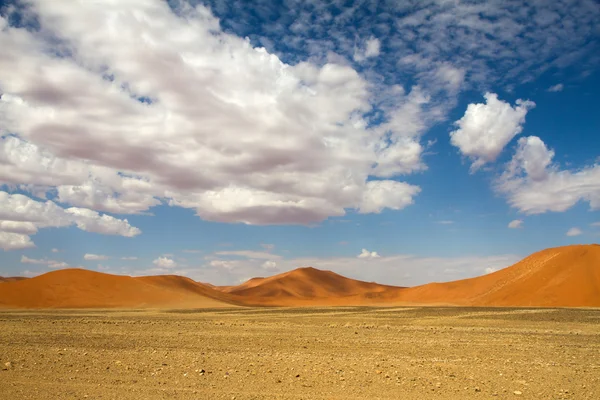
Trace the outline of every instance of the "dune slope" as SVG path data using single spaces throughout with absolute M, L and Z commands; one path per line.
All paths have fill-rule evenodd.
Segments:
M 532 254 L 514 265 L 490 274 L 474 278 L 444 283 L 433 283 L 396 292 L 390 298 L 396 301 L 430 304 L 434 303 L 479 306 L 576 306 L 600 307 L 600 245 L 576 245 L 548 249 Z
M 82 269 L 67 269 L 50 272 L 31 279 L 3 283 L 0 292 L 0 307 L 21 308 L 114 308 L 157 307 L 213 307 L 228 306 L 227 295 L 213 290 L 184 277 L 172 276 L 142 277 L 138 278 L 106 274 Z

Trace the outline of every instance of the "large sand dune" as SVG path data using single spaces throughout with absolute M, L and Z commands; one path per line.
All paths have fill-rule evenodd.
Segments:
M 383 292 L 387 290 L 402 290 L 402 288 L 350 279 L 330 271 L 324 271 L 309 267 L 304 267 L 267 278 L 254 278 L 238 286 L 221 288 L 221 290 L 245 299 L 245 303 L 255 305 L 297 305 L 316 304 L 320 305 L 363 304 L 369 295 Z
M 396 300 L 401 302 L 436 303 L 481 306 L 585 306 L 600 307 L 600 245 L 578 245 L 546 249 L 536 253 L 509 267 L 490 274 L 470 279 L 444 283 L 434 283 L 412 288 L 396 293 Z
M 78 269 L 54 271 L 31 279 L 1 282 L 0 287 L 0 307 L 54 308 L 129 307 L 214 307 L 236 305 L 262 306 L 355 305 L 404 305 L 408 304 L 486 306 L 549 306 L 600 307 L 600 245 L 578 245 L 547 249 L 534 254 L 514 265 L 496 272 L 475 278 L 443 283 L 434 283 L 408 288 L 389 286 L 349 279 L 330 271 L 323 271 L 313 268 L 301 268 L 267 278 L 254 278 L 238 286 L 220 287 L 199 283 L 185 277 L 173 276 L 129 277 L 112 275 Z
M 177 276 L 133 277 L 112 275 L 80 269 L 66 269 L 51 272 L 31 279 L 2 283 L 0 289 L 0 307 L 37 308 L 124 308 L 147 307 L 212 307 L 227 306 L 227 294 L 219 293 L 187 278 Z

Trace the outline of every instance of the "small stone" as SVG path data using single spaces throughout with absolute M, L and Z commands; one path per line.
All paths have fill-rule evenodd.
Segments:
M 481 389 L 479 387 L 475 387 L 474 390 L 476 392 L 481 392 Z
M 298 378 L 300 377 L 300 374 L 296 374 L 295 377 Z
M 520 395 L 523 393 L 521 391 L 517 390 L 513 392 L 515 395 Z
M 12 369 L 13 366 L 11 362 L 6 362 L 5 364 L 4 362 L 3 370 L 7 370 Z

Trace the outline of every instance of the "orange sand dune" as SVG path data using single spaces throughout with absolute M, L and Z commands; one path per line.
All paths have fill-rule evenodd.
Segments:
M 402 290 L 402 288 L 360 281 L 344 277 L 333 272 L 320 270 L 310 267 L 305 267 L 267 278 L 254 278 L 238 286 L 222 288 L 222 290 L 242 298 L 246 304 L 257 305 L 283 305 L 288 306 L 316 304 L 321 305 L 329 305 L 362 304 L 373 294 L 383 292 L 387 290 Z
M 105 274 L 81 269 L 65 269 L 51 272 L 31 279 L 3 283 L 0 292 L 0 307 L 11 308 L 124 308 L 147 307 L 214 307 L 229 306 L 226 294 L 213 290 L 184 277 L 172 276 L 143 277 L 137 278 Z
M 474 278 L 444 283 L 433 283 L 387 294 L 387 301 L 408 302 L 428 304 L 433 303 L 478 306 L 531 306 L 600 307 L 600 245 L 576 245 L 547 249 L 536 253 L 509 267 L 490 274 Z
M 171 307 L 186 308 L 217 307 L 235 305 L 264 306 L 355 305 L 406 305 L 411 304 L 436 305 L 496 306 L 600 307 L 600 245 L 578 245 L 547 249 L 534 254 L 514 265 L 494 273 L 474 278 L 444 283 L 434 283 L 408 288 L 389 286 L 350 279 L 332 272 L 310 268 L 303 268 L 266 278 L 255 278 L 237 286 L 220 287 L 199 283 L 185 277 L 171 276 L 127 277 L 76 269 L 54 271 L 31 279 L 4 281 L 0 284 L 0 307 L 55 308 L 117 307 L 121 308 L 142 307 Z

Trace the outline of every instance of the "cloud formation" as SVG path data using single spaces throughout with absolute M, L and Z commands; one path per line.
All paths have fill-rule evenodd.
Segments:
M 24 195 L 18 194 L 10 194 L 0 190 L 0 226 L 0 248 L 5 250 L 23 249 L 35 246 L 29 235 L 35 234 L 38 229 L 53 227 L 65 227 L 74 225 L 85 231 L 111 235 L 116 235 L 132 237 L 142 233 L 139 229 L 130 225 L 126 219 L 120 219 L 88 209 L 73 207 L 65 209 L 48 199 L 44 202 L 34 200 Z
M 222 31 L 217 20 L 205 6 L 190 7 L 184 3 L 172 10 L 167 2 L 130 0 L 125 6 L 83 1 L 66 7 L 61 3 L 32 0 L 26 12 L 34 15 L 41 27 L 39 31 L 9 26 L 7 18 L 1 18 L 0 44 L 6 56 L 0 60 L 0 83 L 4 92 L 0 101 L 0 161 L 0 182 L 40 195 L 54 196 L 60 202 L 83 208 L 121 214 L 143 213 L 164 201 L 169 205 L 194 209 L 201 219 L 252 224 L 308 224 L 358 208 L 362 213 L 407 207 L 419 188 L 394 180 L 368 181 L 370 175 L 389 178 L 421 168 L 419 137 L 424 131 L 420 126 L 404 134 L 395 128 L 416 117 L 427 98 L 398 92 L 388 117 L 396 122 L 383 128 L 370 128 L 366 114 L 372 111 L 370 84 L 347 64 L 332 62 L 318 64 L 308 61 L 288 65 L 263 48 L 254 47 L 246 40 Z M 373 57 L 380 51 L 377 38 L 365 42 L 364 57 Z
M 493 93 L 485 93 L 486 103 L 469 104 L 463 117 L 454 124 L 459 128 L 450 133 L 451 143 L 459 149 L 462 154 L 473 160 L 471 171 L 474 172 L 487 163 L 493 162 L 508 143 L 522 131 L 522 126 L 525 121 L 525 117 L 528 111 L 536 105 L 531 101 L 518 99 L 514 107 L 508 103 L 498 99 L 497 95 Z
M 356 257 L 364 259 L 367 258 L 379 258 L 380 256 L 377 252 L 373 251 L 368 251 L 368 250 L 363 248 L 361 252 L 361 253 Z
M 509 204 L 525 214 L 541 214 L 549 211 L 558 212 L 565 211 L 581 201 L 585 201 L 589 203 L 592 210 L 600 209 L 600 165 L 596 164 L 575 171 L 563 170 L 557 165 L 553 163 L 554 151 L 547 148 L 546 144 L 538 137 L 534 136 L 519 138 L 516 151 L 501 177 L 497 181 L 495 187 L 498 192 L 507 196 Z
M 34 259 L 27 257 L 23 255 L 20 260 L 21 263 L 26 264 L 45 265 L 51 269 L 55 269 L 70 268 L 70 265 L 65 262 L 61 261 L 52 260 L 46 259 Z
M 177 267 L 177 262 L 169 258 L 165 257 L 158 257 L 157 259 L 153 260 L 153 263 L 156 267 L 168 269 Z
M 508 228 L 515 229 L 522 228 L 524 223 L 522 220 L 513 220 L 508 224 Z
M 576 227 L 572 227 L 574 228 L 571 228 L 567 231 L 566 236 L 571 237 L 578 236 L 583 234 L 582 230 Z
M 563 90 L 564 89 L 564 85 L 562 83 L 558 83 L 558 84 L 552 86 L 547 89 L 548 92 L 559 92 Z

